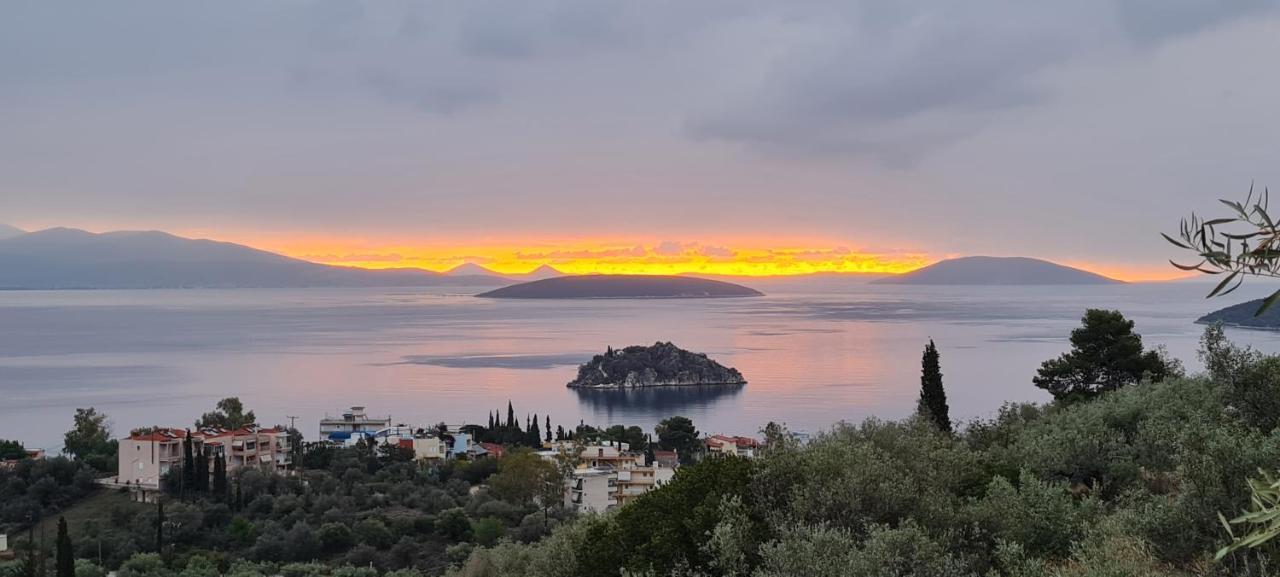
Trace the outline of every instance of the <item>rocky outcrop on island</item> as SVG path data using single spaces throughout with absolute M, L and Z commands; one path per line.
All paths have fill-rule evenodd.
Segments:
M 611 348 L 604 354 L 595 356 L 587 363 L 580 365 L 577 377 L 566 385 L 571 388 L 601 388 L 608 389 L 671 386 L 704 385 L 741 385 L 747 383 L 738 370 L 724 366 L 708 358 L 706 354 L 689 352 L 668 342 L 658 342 L 651 346 L 632 346 L 616 350 Z

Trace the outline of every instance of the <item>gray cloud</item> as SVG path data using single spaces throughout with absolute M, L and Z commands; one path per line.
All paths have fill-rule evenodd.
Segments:
M 771 150 L 804 154 L 823 153 L 865 155 L 896 163 L 908 161 L 976 131 L 1006 110 L 1041 103 L 1052 96 L 1040 75 L 1074 58 L 1135 43 L 1150 46 L 1271 6 L 1270 2 L 1214 3 L 1193 0 L 1132 2 L 1087 1 L 1056 4 L 984 0 L 960 3 L 864 1 L 839 4 L 805 14 L 803 24 L 818 34 L 797 40 L 772 61 L 761 80 L 717 110 L 691 116 L 686 128 L 693 137 L 741 142 Z
M 28 228 L 63 224 L 92 228 L 164 228 L 232 239 L 259 231 L 316 232 L 357 239 L 461 243 L 523 239 L 545 258 L 655 257 L 660 239 L 700 239 L 677 248 L 723 259 L 744 239 L 817 239 L 804 246 L 876 246 L 916 253 L 1073 251 L 1108 259 L 1123 245 L 1163 263 L 1157 231 L 1198 200 L 1252 179 L 1275 184 L 1275 81 L 1264 73 L 1279 49 L 1274 1 L 1128 0 L 938 2 L 709 0 L 699 1 L 550 0 L 538 3 L 308 0 L 286 2 L 137 0 L 81 3 L 55 1 L 7 2 L 0 14 L 0 219 Z M 607 251 L 555 250 L 557 239 L 607 239 Z M 1024 215 L 1054 214 L 1050 223 Z

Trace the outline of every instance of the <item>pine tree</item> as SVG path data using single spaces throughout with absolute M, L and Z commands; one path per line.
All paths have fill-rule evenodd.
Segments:
M 566 440 L 566 436 L 562 425 L 557 425 L 556 431 L 555 440 L 560 441 Z
M 69 536 L 67 523 L 64 517 L 59 517 L 58 530 L 56 542 L 56 577 L 74 577 L 75 575 L 73 554 L 71 541 Z
M 918 406 L 918 412 L 935 423 L 939 429 L 948 432 L 953 431 L 949 415 L 949 409 L 943 384 L 937 348 L 931 338 L 924 351 L 922 361 L 922 372 L 920 396 Z

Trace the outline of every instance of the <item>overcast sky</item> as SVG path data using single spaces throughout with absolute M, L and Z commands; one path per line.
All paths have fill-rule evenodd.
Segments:
M 1014 254 L 1133 267 L 1159 267 L 1172 253 L 1158 236 L 1190 210 L 1215 211 L 1216 198 L 1243 196 L 1251 181 L 1280 186 L 1280 77 L 1280 13 L 1276 2 L 1189 0 L 964 1 L 484 1 L 65 2 L 16 0 L 0 6 L 0 221 L 30 228 L 69 224 L 95 230 L 146 228 L 280 244 L 287 237 L 355 239 L 367 244 L 502 242 L 545 246 L 563 239 L 781 246 L 931 254 Z

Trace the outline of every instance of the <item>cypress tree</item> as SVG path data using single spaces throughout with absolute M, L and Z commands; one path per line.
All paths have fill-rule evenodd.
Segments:
M 512 405 L 509 399 L 508 408 L 508 416 L 507 420 L 506 427 L 510 429 L 516 429 L 518 425 Z
M 544 437 L 545 442 L 550 443 L 552 440 L 552 432 L 550 420 L 549 415 L 545 415 L 545 427 L 544 431 L 545 439 Z
M 156 537 L 156 553 L 160 555 L 163 551 L 163 529 L 165 521 L 163 501 L 158 499 L 157 504 Z
M 539 421 L 538 416 L 534 413 L 528 434 L 528 439 L 530 447 L 538 447 L 541 440 L 541 433 L 539 429 Z
M 949 415 L 949 409 L 943 384 L 937 348 L 931 338 L 924 350 L 922 361 L 922 372 L 920 397 L 918 405 L 918 412 L 935 423 L 939 429 L 948 432 L 953 431 Z
M 183 447 L 182 493 L 194 489 L 195 481 L 195 466 L 192 440 L 190 430 L 188 429 L 184 438 Z
M 56 577 L 75 577 L 73 552 L 68 530 L 66 519 L 60 516 L 58 524 L 58 530 L 56 542 Z
M 226 472 L 225 458 L 218 454 L 214 459 L 213 482 L 213 493 L 218 500 L 222 501 L 226 499 L 228 490 Z
M 194 490 L 200 493 L 204 493 L 208 492 L 209 486 L 209 464 L 208 455 L 203 445 L 196 454 L 195 479 Z

